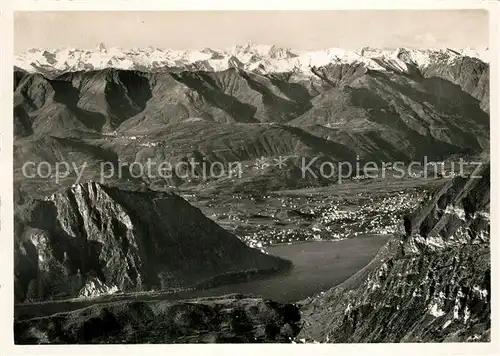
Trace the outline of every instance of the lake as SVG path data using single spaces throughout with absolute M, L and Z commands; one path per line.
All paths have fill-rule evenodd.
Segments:
M 330 241 L 318 241 L 268 247 L 267 251 L 271 254 L 290 260 L 295 265 L 290 270 L 265 277 L 261 277 L 247 282 L 232 284 L 201 290 L 186 291 L 173 294 L 166 294 L 159 292 L 147 292 L 139 294 L 110 295 L 91 299 L 72 299 L 15 305 L 15 316 L 19 318 L 51 315 L 57 312 L 66 312 L 99 303 L 104 303 L 116 300 L 138 299 L 149 300 L 169 300 L 219 296 L 229 294 L 237 293 L 270 299 L 284 303 L 298 301 L 327 290 L 341 283 L 368 264 L 374 257 L 378 251 L 389 239 L 391 235 L 364 235 L 342 240 Z
M 208 289 L 189 292 L 189 297 L 199 297 L 214 296 L 233 293 L 249 294 L 281 302 L 294 302 L 327 290 L 341 283 L 368 264 L 373 258 L 381 247 L 387 242 L 391 235 L 365 235 L 342 240 L 332 241 L 319 241 L 273 246 L 267 248 L 268 253 L 277 256 L 290 260 L 294 263 L 294 267 L 288 271 L 246 282 L 221 286 Z

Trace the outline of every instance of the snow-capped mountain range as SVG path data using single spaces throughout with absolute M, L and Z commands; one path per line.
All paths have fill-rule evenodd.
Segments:
M 396 49 L 377 49 L 366 47 L 353 52 L 338 48 L 332 48 L 316 51 L 297 51 L 272 45 L 257 45 L 253 44 L 239 45 L 228 49 L 220 50 L 207 48 L 191 51 L 161 49 L 152 47 L 137 49 L 108 48 L 102 42 L 95 50 L 62 48 L 52 50 L 40 49 L 31 49 L 15 57 L 15 66 L 30 72 L 61 72 L 110 68 L 148 70 L 160 70 L 164 68 L 174 68 L 194 70 L 221 71 L 230 68 L 239 68 L 249 71 L 264 73 L 297 72 L 306 74 L 311 72 L 311 68 L 324 66 L 329 64 L 360 63 L 371 70 L 395 70 L 405 72 L 409 70 L 409 66 L 416 66 L 421 69 L 426 67 L 437 61 L 453 61 L 464 56 L 476 58 L 488 63 L 488 49 L 481 51 L 470 49 L 455 50 L 446 48 L 420 50 L 400 48 Z

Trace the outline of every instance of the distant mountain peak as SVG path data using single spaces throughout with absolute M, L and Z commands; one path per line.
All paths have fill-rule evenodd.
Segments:
M 393 49 L 366 47 L 353 51 L 335 47 L 322 50 L 306 51 L 296 51 L 286 47 L 248 42 L 242 45 L 238 45 L 222 50 L 211 48 L 205 48 L 198 50 L 187 50 L 161 49 L 149 47 L 132 49 L 125 49 L 113 47 L 108 48 L 101 42 L 95 50 L 75 49 L 31 49 L 24 53 L 17 55 L 15 61 L 16 66 L 31 72 L 38 72 L 42 67 L 44 71 L 64 72 L 84 70 L 89 68 L 100 69 L 111 67 L 122 69 L 156 70 L 160 68 L 175 68 L 208 71 L 222 71 L 236 66 L 240 69 L 262 73 L 300 72 L 311 75 L 311 68 L 316 68 L 331 64 L 360 63 L 368 69 L 383 71 L 395 69 L 406 71 L 412 65 L 423 69 L 438 60 L 453 61 L 464 56 L 476 58 L 488 63 L 488 49 L 478 51 L 468 48 L 460 50 L 447 48 L 418 50 L 404 47 Z
M 103 53 L 107 53 L 107 49 L 104 43 L 102 41 L 100 44 L 99 42 L 98 48 L 97 46 L 98 51 Z

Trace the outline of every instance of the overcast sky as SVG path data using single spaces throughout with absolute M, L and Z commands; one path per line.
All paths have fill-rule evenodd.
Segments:
M 21 52 L 33 47 L 42 48 L 74 47 L 79 48 L 96 48 L 101 41 L 108 47 L 145 47 L 149 46 L 178 49 L 225 48 L 244 43 L 274 44 L 299 49 L 321 49 L 331 47 L 341 47 L 347 49 L 355 49 L 366 46 L 395 48 L 400 47 L 431 48 L 440 47 L 485 49 L 488 45 L 488 12 L 481 10 L 434 10 L 420 11 L 398 10 L 352 11 L 272 11 L 154 12 L 19 12 L 15 14 L 15 53 Z

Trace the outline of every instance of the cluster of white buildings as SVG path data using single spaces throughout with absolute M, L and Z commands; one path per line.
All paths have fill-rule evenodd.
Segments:
M 277 214 L 270 214 L 278 224 L 256 225 L 258 231 L 254 229 L 250 232 L 239 237 L 247 244 L 255 248 L 261 248 L 274 244 L 293 243 L 305 241 L 311 241 L 341 239 L 366 234 L 392 234 L 401 227 L 403 215 L 413 211 L 422 199 L 423 194 L 415 190 L 410 191 L 399 191 L 388 196 L 372 197 L 368 198 L 362 197 L 353 201 L 346 200 L 317 198 L 307 197 L 307 204 L 297 204 L 293 198 L 286 198 L 282 201 L 284 209 L 295 209 L 305 214 L 311 214 L 318 216 L 310 219 L 295 214 L 286 218 L 277 218 Z M 242 222 L 251 224 L 250 220 L 246 219 Z M 299 206 L 308 207 L 300 210 Z M 233 221 L 238 219 L 234 217 Z

